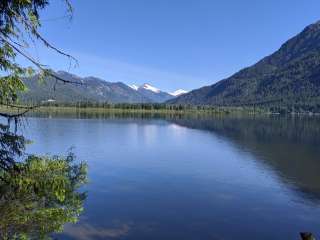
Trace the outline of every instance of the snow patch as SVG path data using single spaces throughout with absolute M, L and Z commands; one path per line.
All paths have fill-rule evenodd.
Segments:
M 181 89 L 179 89 L 169 94 L 176 97 L 184 94 L 188 92 L 188 91 Z
M 131 88 L 132 88 L 132 89 L 137 91 L 139 87 L 133 84 L 128 86 Z
M 159 89 L 148 84 L 145 84 L 141 87 L 143 88 L 150 91 L 157 93 L 160 93 L 161 91 Z

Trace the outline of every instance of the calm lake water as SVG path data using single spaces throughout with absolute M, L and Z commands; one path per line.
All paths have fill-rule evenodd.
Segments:
M 88 161 L 90 183 L 86 187 L 88 194 L 80 220 L 76 225 L 67 224 L 64 233 L 56 236 L 60 239 L 126 239 L 130 240 L 157 239 L 192 239 L 196 240 L 217 239 L 299 239 L 299 231 L 310 231 L 320 237 L 320 119 L 307 117 L 295 118 L 271 117 L 260 118 L 179 116 L 164 117 L 158 116 L 101 116 L 79 115 L 81 116 L 29 117 L 24 133 L 35 142 L 27 147 L 29 153 L 54 154 L 66 153 L 69 148 L 73 146 L 78 159 Z

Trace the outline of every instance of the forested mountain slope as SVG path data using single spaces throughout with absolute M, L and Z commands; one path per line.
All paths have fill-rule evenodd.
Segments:
M 183 95 L 167 102 L 174 104 L 195 104 L 199 105 L 204 104 L 208 105 L 229 106 L 253 105 L 268 106 L 278 106 L 310 108 L 320 108 L 320 21 L 307 27 L 299 34 L 283 44 L 279 50 L 250 67 L 244 69 L 230 77 L 210 86 L 204 87 Z

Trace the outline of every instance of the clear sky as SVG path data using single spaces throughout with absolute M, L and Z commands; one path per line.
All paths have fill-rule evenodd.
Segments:
M 54 44 L 79 59 L 79 67 L 70 69 L 70 71 L 81 76 L 96 76 L 109 81 L 122 81 L 128 84 L 141 84 L 147 82 L 164 90 L 171 91 L 181 88 L 189 90 L 210 84 L 229 76 L 244 67 L 251 65 L 263 57 L 270 54 L 279 48 L 286 40 L 300 32 L 306 26 L 320 19 L 320 0 L 314 0 L 166 0 L 71 0 L 74 7 L 74 16 L 71 22 L 61 17 L 66 13 L 60 1 L 51 0 L 52 4 L 42 15 L 43 21 L 42 34 Z M 68 70 L 68 61 L 57 55 L 47 51 L 43 47 L 37 46 L 36 55 L 40 60 L 48 64 L 55 70 Z

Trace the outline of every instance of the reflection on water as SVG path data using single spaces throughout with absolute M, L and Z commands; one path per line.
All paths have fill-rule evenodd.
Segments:
M 197 119 L 196 121 L 192 119 L 177 119 L 172 121 L 182 126 L 190 128 L 205 130 L 212 132 L 231 141 L 238 147 L 255 155 L 257 160 L 261 161 L 274 170 L 288 186 L 296 189 L 298 193 L 304 194 L 304 196 L 316 201 L 320 201 L 320 118 L 314 118 L 305 117 L 295 118 L 272 117 L 266 118 L 243 118 Z
M 259 117 L 222 116 L 218 117 L 197 115 L 127 114 L 114 113 L 94 114 L 79 112 L 76 116 L 51 113 L 51 118 L 29 118 L 26 134 L 36 141 L 26 150 L 42 154 L 63 152 L 71 145 L 75 146 L 75 153 L 79 158 L 88 160 L 90 184 L 86 188 L 89 197 L 85 203 L 85 210 L 77 225 L 66 225 L 64 233 L 58 239 L 211 239 L 299 239 L 299 231 L 310 231 L 320 235 L 320 180 L 320 157 L 320 126 L 319 119 L 306 117 L 286 118 L 277 116 Z
M 71 222 L 76 223 L 79 215 L 82 211 L 83 203 L 86 197 L 86 194 L 77 190 L 86 182 L 86 164 L 74 164 L 74 155 L 70 154 L 66 157 L 41 157 L 33 155 L 27 156 L 24 161 L 23 157 L 26 141 L 24 137 L 15 132 L 11 132 L 10 125 L 6 125 L 0 124 L 0 216 L 0 239 L 8 240 L 15 239 L 47 239 L 53 232 L 61 232 L 65 224 Z

